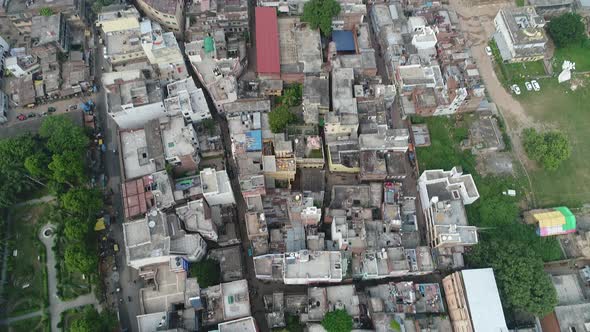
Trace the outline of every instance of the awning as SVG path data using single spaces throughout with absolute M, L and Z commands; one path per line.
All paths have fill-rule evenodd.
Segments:
M 106 229 L 105 222 L 104 223 L 104 218 L 99 218 L 101 219 L 98 219 L 94 227 L 94 230 L 97 231 L 101 231 L 105 229 Z

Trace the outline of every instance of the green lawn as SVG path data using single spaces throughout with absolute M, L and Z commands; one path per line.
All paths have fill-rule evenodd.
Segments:
M 65 260 L 60 259 L 57 267 L 58 277 L 58 294 L 61 299 L 64 300 L 74 299 L 81 295 L 87 294 L 91 292 L 91 286 L 89 276 L 87 276 L 84 280 L 81 273 L 77 271 L 70 271 L 65 263 Z M 63 251 L 65 247 L 65 236 L 57 246 L 58 253 L 56 253 L 56 257 L 63 257 Z
M 561 71 L 561 67 L 564 60 L 573 61 L 576 65 L 576 71 L 581 72 L 590 71 L 590 47 L 578 46 L 573 46 L 565 48 L 560 48 L 555 50 L 553 62 L 554 71 L 557 75 Z
M 590 132 L 588 128 L 590 121 L 590 80 L 582 81 L 584 86 L 580 85 L 576 91 L 570 91 L 568 83 L 558 84 L 556 78 L 539 81 L 542 89 L 541 93 L 523 95 L 520 99 L 528 114 L 541 123 L 554 127 L 564 132 L 569 138 L 572 145 L 572 153 L 570 159 L 564 162 L 556 172 L 549 172 L 541 169 L 531 172 L 533 188 L 539 206 L 553 206 L 561 204 L 573 206 L 590 201 L 590 168 L 588 164 L 590 157 Z
M 45 332 L 49 332 L 50 330 L 49 318 L 47 317 L 40 316 L 32 318 L 15 322 L 8 326 L 8 332 L 30 332 L 34 331 Z
M 542 60 L 530 62 L 514 63 L 504 63 L 500 54 L 500 52 L 495 42 L 493 40 L 488 44 L 492 50 L 494 61 L 494 68 L 501 83 L 505 85 L 510 85 L 516 83 L 522 83 L 527 80 L 536 79 L 537 77 L 546 75 L 544 64 Z M 524 89 L 523 85 L 520 89 Z
M 9 278 L 4 295 L 7 305 L 7 317 L 13 317 L 44 308 L 48 300 L 47 293 L 47 276 L 45 260 L 46 255 L 44 246 L 37 237 L 38 230 L 43 223 L 42 217 L 47 207 L 46 203 L 32 206 L 21 207 L 11 211 L 12 227 L 9 245 L 10 254 L 8 264 L 9 270 L 8 274 Z M 16 249 L 17 256 L 12 255 Z

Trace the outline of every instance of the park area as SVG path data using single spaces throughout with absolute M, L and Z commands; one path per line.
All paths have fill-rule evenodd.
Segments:
M 12 223 L 11 233 L 16 235 L 9 242 L 11 250 L 8 262 L 8 278 L 7 283 L 4 287 L 4 296 L 6 300 L 4 315 L 9 318 L 40 310 L 48 306 L 47 289 L 47 272 L 45 260 L 46 256 L 45 248 L 38 238 L 38 231 L 45 222 L 41 219 L 47 208 L 46 204 L 18 207 L 9 212 Z
M 13 323 L 8 326 L 8 332 L 30 332 L 34 331 L 45 332 L 50 332 L 49 317 L 47 316 L 39 316 L 27 319 L 18 321 Z

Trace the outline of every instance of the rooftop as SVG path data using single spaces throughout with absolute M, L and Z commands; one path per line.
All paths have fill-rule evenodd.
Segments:
M 137 216 L 141 216 L 153 207 L 164 209 L 171 207 L 175 203 L 170 179 L 165 171 L 160 171 L 142 177 L 137 179 L 127 181 L 122 186 L 123 201 L 125 214 L 125 218 L 129 219 Z
M 475 330 L 483 330 L 508 331 L 493 271 L 490 267 L 485 269 L 471 269 L 461 271 L 464 286 L 472 323 Z
M 214 286 L 202 290 L 201 295 L 206 298 L 205 324 L 211 324 L 245 317 L 251 315 L 248 285 L 247 281 L 244 279 Z
M 254 318 L 250 316 L 245 318 L 235 320 L 227 322 L 221 323 L 218 326 L 218 332 L 258 332 Z
M 168 97 L 164 102 L 168 111 L 172 114 L 177 112 L 182 113 L 185 118 L 190 121 L 198 121 L 212 117 L 202 89 L 197 88 L 193 79 L 191 78 L 186 78 L 186 79 L 173 82 L 167 85 Z
M 50 43 L 60 42 L 60 38 L 63 38 L 62 28 L 65 31 L 65 27 L 61 26 L 66 24 L 62 17 L 62 13 L 58 13 L 50 16 L 34 16 L 32 19 L 31 40 L 36 40 L 32 46 L 39 46 L 44 45 Z
M 317 104 L 322 107 L 327 108 L 330 106 L 330 96 L 329 91 L 330 87 L 328 78 L 319 77 L 315 76 L 305 76 L 304 80 L 303 89 L 303 104 L 306 105 L 313 104 Z
M 332 109 L 336 114 L 345 113 L 356 114 L 358 113 L 356 100 L 353 95 L 354 73 L 353 68 L 333 68 L 332 73 Z
M 319 30 L 313 30 L 305 23 L 301 23 L 299 17 L 281 17 L 278 21 L 280 56 L 280 66 L 281 72 L 292 73 L 320 73 L 322 65 L 322 54 L 320 36 Z
M 264 74 L 276 74 L 280 73 L 279 35 L 276 9 L 269 7 L 255 7 L 256 36 L 257 72 Z
M 545 43 L 548 39 L 544 30 L 545 20 L 537 14 L 533 6 L 526 6 L 524 7 L 504 8 L 500 10 L 500 14 L 507 27 L 510 37 L 515 45 L 523 45 L 535 43 Z
M 198 199 L 187 202 L 187 204 L 182 206 L 176 207 L 176 213 L 178 217 L 184 224 L 186 230 L 192 232 L 201 232 L 208 233 L 214 231 L 215 227 L 212 221 L 210 208 L 204 200 L 205 199 Z
M 361 150 L 393 150 L 401 152 L 405 152 L 408 148 L 409 142 L 409 130 L 405 129 L 395 129 L 381 130 L 377 133 L 371 134 L 363 134 L 359 135 L 359 144 Z
M 184 117 L 178 116 L 161 118 L 161 131 L 165 155 L 167 160 L 186 156 L 190 156 L 196 162 L 198 159 L 197 152 L 198 148 L 198 144 L 195 131 L 192 125 L 186 125 Z
M 144 306 L 140 309 L 147 314 L 165 312 L 173 310 L 173 304 L 185 304 L 185 291 L 194 295 L 198 295 L 198 285 L 196 289 L 186 286 L 191 284 L 187 278 L 186 272 L 177 273 L 171 270 L 168 263 L 148 267 L 148 269 L 155 270 L 154 276 L 155 276 L 154 284 L 140 289 L 141 304 Z M 148 329 L 144 331 L 152 331 Z
M 238 280 L 243 279 L 242 266 L 242 258 L 240 246 L 232 246 L 228 247 L 224 247 L 216 249 L 210 250 L 207 256 L 218 261 L 220 266 L 221 277 L 223 282 L 229 282 Z
M 356 50 L 355 40 L 354 36 L 353 31 L 345 30 L 336 30 L 332 32 L 332 39 L 335 43 L 337 52 L 355 52 Z
M 166 14 L 170 14 L 175 15 L 178 4 L 178 0 L 142 0 L 146 5 L 150 7 L 155 9 L 155 10 Z
M 343 276 L 341 256 L 341 253 L 337 251 L 311 251 L 303 250 L 299 252 L 285 254 L 284 275 L 284 280 L 286 284 L 298 283 L 298 284 L 316 281 L 341 281 Z

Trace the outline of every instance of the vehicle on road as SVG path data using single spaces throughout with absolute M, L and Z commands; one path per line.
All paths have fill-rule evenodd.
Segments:
M 56 112 L 56 108 L 54 107 L 48 107 L 47 113 L 48 111 L 48 113 L 52 113 Z
M 29 113 L 28 112 L 27 118 L 33 118 L 37 116 L 37 114 L 33 112 Z
M 540 89 L 541 89 L 539 84 L 538 81 L 534 80 L 532 80 L 531 83 L 533 87 L 534 91 L 540 91 Z
M 487 46 L 486 48 L 485 46 L 485 51 L 488 56 L 492 56 L 492 52 L 491 47 Z
M 518 85 L 515 84 L 511 86 L 511 90 L 517 95 L 520 95 L 521 93 L 521 91 Z
M 526 83 L 525 81 L 525 86 L 527 91 L 532 91 L 533 89 L 533 87 L 531 83 L 527 81 Z
M 21 121 L 23 121 L 27 119 L 27 117 L 23 114 L 21 114 L 17 116 L 17 119 Z

